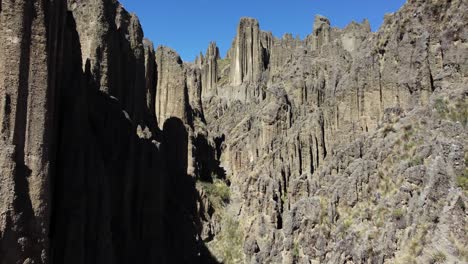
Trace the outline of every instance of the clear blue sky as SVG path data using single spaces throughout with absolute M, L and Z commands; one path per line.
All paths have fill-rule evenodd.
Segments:
M 263 30 L 272 31 L 275 36 L 280 37 L 285 33 L 291 33 L 295 36 L 299 35 L 303 38 L 312 32 L 312 27 L 315 14 L 320 14 L 329 18 L 333 26 L 344 27 L 353 20 L 360 22 L 365 18 L 369 19 L 373 30 L 377 30 L 383 21 L 384 14 L 397 11 L 406 1 L 402 0 L 119 0 L 128 11 L 136 13 L 142 24 L 145 36 L 154 42 L 156 46 L 161 44 L 166 45 L 176 50 L 181 56 L 184 61 L 193 61 L 196 55 L 201 51 L 205 52 L 210 41 L 216 41 L 223 56 L 229 48 L 236 33 L 236 29 L 239 19 L 244 16 L 253 17 L 258 19 Z

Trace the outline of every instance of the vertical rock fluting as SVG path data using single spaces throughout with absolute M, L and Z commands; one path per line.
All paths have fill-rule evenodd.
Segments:
M 113 54 L 113 50 L 112 31 L 115 27 L 116 1 L 112 0 L 99 0 L 85 1 L 67 0 L 68 8 L 73 14 L 75 20 L 81 48 L 82 58 L 82 64 L 84 68 L 88 59 L 90 62 L 90 71 L 94 78 L 97 82 L 100 90 L 106 93 L 110 93 L 111 77 L 112 73 L 110 69 L 112 62 L 111 54 Z
M 155 52 L 154 47 L 152 42 L 144 38 L 143 45 L 144 43 L 145 59 L 145 70 L 146 92 L 146 102 L 147 110 L 146 110 L 149 115 L 148 120 L 147 118 L 147 123 L 152 124 L 150 123 L 156 122 L 156 128 L 157 126 L 157 122 L 155 110 L 156 91 L 157 81 L 157 73 Z
M 89 59 L 91 75 L 98 85 L 99 90 L 116 98 L 122 103 L 123 107 L 132 119 L 139 121 L 144 117 L 139 104 L 145 103 L 146 91 L 144 83 L 145 79 L 144 56 L 143 33 L 138 18 L 133 14 L 129 14 L 116 0 L 94 0 L 85 2 L 69 0 L 68 5 L 75 19 L 80 40 L 83 64 Z
M 231 84 L 236 86 L 242 84 L 257 83 L 261 78 L 262 73 L 265 69 L 265 62 L 266 58 L 264 48 L 262 41 L 262 33 L 260 30 L 258 20 L 251 18 L 242 18 L 238 26 L 237 33 L 232 50 L 231 73 Z
M 235 201 L 230 209 L 240 213 L 238 219 L 243 227 L 245 262 L 266 263 L 293 263 L 300 260 L 324 263 L 355 262 L 409 261 L 413 258 L 421 262 L 429 261 L 433 251 L 453 262 L 464 258 L 448 249 L 468 239 L 454 235 L 463 218 L 453 200 L 467 200 L 454 182 L 451 166 L 435 169 L 441 172 L 434 179 L 435 157 L 447 156 L 438 150 L 447 149 L 441 141 L 449 140 L 454 149 L 467 148 L 463 138 L 449 139 L 451 134 L 464 129 L 461 121 L 442 121 L 435 116 L 433 101 L 447 100 L 463 108 L 466 88 L 460 89 L 467 77 L 466 1 L 445 1 L 431 2 L 414 0 L 408 2 L 399 12 L 386 16 L 384 24 L 378 32 L 372 34 L 368 22 L 352 23 L 343 29 L 332 28 L 328 19 L 318 16 L 312 33 L 304 42 L 285 35 L 284 39 L 273 39 L 273 46 L 268 49 L 269 67 L 263 72 L 269 74 L 265 100 L 254 104 L 242 99 L 235 103 L 229 100 L 231 87 L 218 86 L 220 97 L 204 101 L 205 115 L 211 131 L 226 134 L 221 160 L 230 181 Z M 433 238 L 424 248 L 424 252 L 417 256 L 394 244 L 406 245 L 412 242 L 403 235 L 409 230 L 419 233 L 426 232 L 420 221 L 442 214 L 445 209 L 451 212 L 443 219 L 459 219 L 453 222 L 444 220 L 433 225 L 452 231 L 442 234 L 432 229 L 427 237 L 451 237 L 452 242 L 439 245 Z M 421 215 L 416 205 L 422 196 L 406 189 L 414 183 L 409 174 L 424 180 L 416 189 L 422 188 L 440 198 L 440 204 L 424 205 L 427 214 Z M 391 211 L 407 210 L 408 216 L 400 217 L 387 214 L 388 222 L 381 227 L 375 210 L 387 206 L 391 200 Z M 371 229 L 386 232 L 390 236 L 367 239 L 361 239 L 363 225 Z M 443 140 L 435 142 L 423 135 L 434 126 Z M 438 177 L 448 179 L 453 183 L 432 189 L 430 182 Z M 400 151 L 406 154 L 414 143 L 417 147 L 410 161 Z M 229 58 L 236 59 L 237 37 L 229 53 Z M 361 212 L 366 207 L 371 216 L 358 217 L 350 212 Z M 395 193 L 389 195 L 385 181 L 390 181 Z M 335 236 L 343 237 L 343 243 L 331 242 Z M 458 160 L 445 157 L 448 163 L 459 164 Z M 407 139 L 414 133 L 418 134 L 414 142 Z M 431 154 L 418 151 L 431 149 Z M 404 144 L 404 150 L 400 150 L 399 144 Z M 422 154 L 425 161 L 418 161 Z M 437 188 L 446 190 L 440 194 Z
M 86 30 L 92 21 L 76 20 L 87 5 L 76 4 L 68 17 L 64 59 L 58 101 L 59 113 L 57 127 L 57 160 L 55 165 L 52 219 L 50 258 L 55 263 L 124 263 L 144 261 L 155 262 L 161 261 L 165 255 L 162 249 L 164 202 L 163 178 L 167 178 L 166 164 L 154 136 L 156 126 L 155 119 L 150 120 L 154 107 L 148 108 L 148 94 L 154 93 L 154 88 L 147 85 L 155 80 L 155 72 L 151 74 L 152 59 L 147 59 L 145 68 L 143 38 L 142 31 L 137 18 L 129 14 L 119 5 L 91 2 L 88 17 L 95 19 L 105 12 L 111 13 L 113 20 L 99 21 L 109 26 L 107 34 L 114 37 L 102 39 L 100 34 Z M 114 47 L 105 50 L 101 57 L 90 57 L 81 46 L 83 39 L 100 47 Z M 102 77 L 106 75 L 106 89 L 102 90 Z M 148 58 L 153 55 L 148 42 Z M 107 60 L 114 62 L 111 66 L 103 62 Z
M 321 47 L 329 43 L 331 38 L 331 28 L 329 19 L 325 17 L 318 15 L 317 15 L 314 22 L 313 29 L 313 33 L 311 39 L 311 46 L 312 50 L 320 50 Z
M 185 70 L 181 58 L 176 52 L 169 48 L 161 46 L 156 50 L 156 62 L 158 77 L 157 83 L 155 111 L 159 126 L 162 130 L 165 121 L 172 117 L 180 118 L 184 124 L 188 124 L 189 118 L 188 108 L 189 104 L 188 92 L 185 77 Z
M 343 49 L 353 54 L 354 54 L 354 51 L 357 51 L 362 43 L 367 37 L 370 34 L 371 30 L 370 24 L 368 20 L 364 20 L 361 24 L 353 22 L 346 27 L 343 31 L 341 35 L 341 40 Z
M 1 1 L 0 6 L 0 87 L 0 161 L 1 165 L 0 180 L 0 263 L 48 263 L 49 233 L 51 202 L 51 191 L 50 175 L 53 171 L 55 133 L 52 129 L 56 120 L 55 102 L 57 81 L 61 66 L 62 40 L 65 22 L 65 6 L 63 1 Z
M 205 56 L 201 65 L 202 71 L 202 84 L 203 88 L 202 93 L 202 97 L 209 97 L 217 94 L 218 70 L 218 66 L 217 62 L 220 57 L 219 54 L 219 50 L 215 42 L 211 42 L 206 52 Z
M 182 192 L 187 194 L 185 200 L 168 199 L 169 192 L 182 182 L 168 180 L 187 173 L 187 147 L 182 144 L 183 140 L 174 129 L 158 130 L 156 122 L 155 105 L 157 78 L 156 56 L 151 43 L 143 40 L 143 34 L 137 18 L 129 14 L 115 1 L 68 2 L 70 12 L 66 13 L 67 1 L 1 1 L 0 17 L 1 34 L 0 69 L 1 126 L 0 155 L 0 263 L 130 263 L 134 262 L 157 263 L 170 263 L 202 257 L 209 262 L 210 256 L 197 239 L 200 224 L 185 219 L 197 217 L 197 193 L 193 185 L 185 184 Z M 198 104 L 195 108 L 201 109 L 200 72 L 193 83 Z M 182 85 L 182 92 L 170 100 L 188 102 L 187 90 Z M 176 202 L 176 207 L 192 208 L 171 215 L 171 201 Z M 177 113 L 187 122 L 190 110 L 183 108 Z M 178 225 L 171 229 L 169 223 L 175 215 L 179 217 Z M 164 246 L 164 237 L 171 237 L 175 243 Z M 172 253 L 182 249 L 181 259 Z M 186 76 L 181 65 L 179 73 L 182 79 Z M 182 231 L 173 236 L 178 227 Z M 186 163 L 172 163 L 181 160 Z
M 271 53 L 270 59 L 269 70 L 270 74 L 269 78 L 269 82 L 272 83 L 276 82 L 278 77 L 282 73 L 284 64 L 293 59 L 294 54 L 296 53 L 296 49 L 300 47 L 302 43 L 300 39 L 294 39 L 291 34 L 286 34 L 280 39 L 274 39 L 273 44 L 271 48 L 270 55 Z

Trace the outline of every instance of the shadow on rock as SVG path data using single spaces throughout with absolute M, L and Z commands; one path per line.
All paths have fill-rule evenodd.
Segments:
M 164 139 L 162 152 L 166 155 L 168 170 L 168 176 L 163 184 L 167 193 L 166 197 L 164 222 L 165 230 L 164 238 L 167 254 L 169 258 L 162 261 L 165 263 L 218 263 L 214 257 L 210 253 L 200 235 L 201 229 L 201 225 L 197 203 L 201 201 L 195 185 L 195 179 L 187 174 L 188 162 L 188 158 L 189 136 L 186 127 L 180 119 L 174 117 L 169 119 L 164 123 L 163 130 Z

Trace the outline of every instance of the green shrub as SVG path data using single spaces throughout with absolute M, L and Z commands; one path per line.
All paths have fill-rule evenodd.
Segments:
M 293 251 L 292 253 L 294 258 L 298 258 L 300 254 L 299 249 L 298 243 L 295 242 L 293 247 Z
M 214 183 L 204 182 L 200 182 L 196 183 L 207 193 L 208 198 L 215 208 L 219 208 L 228 203 L 229 203 L 230 199 L 230 190 L 226 183 L 222 180 L 216 179 L 212 182 Z
M 395 209 L 392 213 L 393 218 L 396 219 L 400 219 L 404 216 L 405 212 L 403 209 L 399 208 L 397 209 Z
M 455 105 L 449 107 L 447 101 L 439 98 L 435 100 L 435 102 L 434 106 L 436 110 L 440 116 L 442 118 L 451 120 L 453 122 L 459 122 L 465 127 L 467 126 L 468 122 L 468 104 L 466 100 L 461 100 L 455 103 Z
M 217 256 L 223 259 L 223 263 L 229 264 L 234 263 L 243 263 L 243 234 L 241 230 L 239 222 L 234 219 L 230 216 L 224 213 L 221 225 L 222 227 L 220 232 L 217 236 L 213 246 Z
M 407 151 L 408 151 L 414 148 L 416 145 L 414 142 L 408 142 L 408 143 L 404 145 L 404 150 Z
M 409 164 L 408 162 L 409 167 L 413 167 L 418 166 L 424 164 L 424 159 L 420 157 L 413 157 L 409 162 Z
M 465 169 L 465 172 L 461 175 L 457 177 L 457 182 L 458 186 L 464 190 L 464 191 L 468 191 L 468 169 Z
M 435 100 L 435 102 L 434 106 L 436 110 L 441 116 L 445 117 L 446 114 L 448 110 L 447 104 L 445 100 L 441 98 L 439 98 Z
M 349 229 L 352 225 L 353 224 L 353 220 L 350 218 L 347 219 L 346 218 L 343 224 L 344 229 L 345 231 Z
M 452 108 L 451 107 L 448 115 L 450 120 L 452 120 L 454 122 L 460 122 L 465 128 L 468 122 L 468 103 L 466 102 L 457 102 L 455 106 L 455 107 Z
M 465 165 L 465 169 L 462 175 L 458 176 L 457 178 L 457 182 L 458 186 L 462 188 L 464 191 L 468 191 L 468 152 L 465 152 L 464 159 Z

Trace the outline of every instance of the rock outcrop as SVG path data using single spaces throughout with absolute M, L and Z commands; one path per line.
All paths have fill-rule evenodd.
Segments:
M 156 111 L 155 107 L 157 80 L 157 72 L 155 52 L 154 47 L 152 42 L 144 38 L 143 42 L 144 46 L 145 58 L 145 71 L 146 93 L 146 111 L 149 115 L 145 123 L 148 124 L 154 124 L 157 126 Z M 154 126 L 153 129 L 157 129 Z
M 0 118 L 0 263 L 48 263 L 48 256 L 50 224 L 50 216 L 52 204 L 50 175 L 54 172 L 54 141 L 56 134 L 52 128 L 57 121 L 56 114 L 56 89 L 59 84 L 60 73 L 62 65 L 61 57 L 63 50 L 63 41 L 53 42 L 48 36 L 62 38 L 65 30 L 65 6 L 63 1 L 1 1 L 0 7 Z
M 466 108 L 466 93 L 467 37 L 464 25 L 468 23 L 467 16 L 460 10 L 468 10 L 464 1 L 430 3 L 423 1 L 409 1 L 399 12 L 387 16 L 381 30 L 371 34 L 368 22 L 352 23 L 344 29 L 332 28 L 328 19 L 317 16 L 312 34 L 304 41 L 293 39 L 291 35 L 273 41 L 268 67 L 262 71 L 269 76 L 266 85 L 266 96 L 257 103 L 226 103 L 224 97 L 204 103 L 206 119 L 212 133 L 227 133 L 220 162 L 227 172 L 233 199 L 225 211 L 239 221 L 239 230 L 243 237 L 241 260 L 250 263 L 340 263 L 350 261 L 357 263 L 411 262 L 426 263 L 438 258 L 454 261 L 464 261 L 466 236 L 458 236 L 456 230 L 463 225 L 466 200 L 462 185 L 455 183 L 460 177 L 466 177 L 466 164 L 461 171 L 458 167 L 466 149 L 466 136 L 455 138 L 449 135 L 461 134 L 466 124 L 466 110 L 458 112 L 449 105 Z M 217 245 L 224 243 L 222 233 L 213 242 L 212 250 L 223 256 Z M 415 205 L 423 200 L 427 201 L 427 195 L 438 198 L 439 204 Z M 450 111 L 453 115 L 451 121 L 444 118 Z M 437 245 L 437 238 L 450 242 Z M 441 139 L 431 143 L 432 136 Z M 446 56 L 447 52 L 459 57 Z M 451 183 L 431 185 L 435 182 Z
M 331 28 L 329 19 L 323 16 L 319 15 L 317 15 L 314 22 L 313 29 L 313 33 L 310 39 L 311 39 L 312 50 L 319 50 L 325 45 L 329 43 L 331 39 Z
M 268 60 L 266 52 L 266 45 L 268 40 L 260 29 L 258 21 L 252 18 L 242 18 L 238 26 L 237 33 L 231 52 L 231 85 L 237 86 L 246 83 L 244 84 L 256 83 L 260 81 L 263 71 L 267 68 Z
M 189 103 L 188 92 L 186 83 L 184 66 L 180 57 L 176 52 L 169 48 L 161 46 L 156 50 L 156 65 L 158 73 L 156 96 L 156 114 L 161 130 L 165 121 L 172 117 L 180 118 L 184 123 L 188 123 L 188 116 L 187 112 Z
M 0 10 L 0 263 L 414 263 L 462 263 L 467 261 L 466 210 L 468 181 L 467 97 L 468 63 L 468 6 L 465 0 L 437 1 L 410 0 L 396 13 L 387 15 L 379 31 L 371 32 L 369 22 L 352 23 L 343 29 L 331 27 L 328 18 L 316 16 L 312 33 L 304 39 L 287 34 L 280 38 L 261 30 L 256 19 L 242 18 L 227 58 L 220 58 L 215 42 L 193 63 L 183 62 L 175 51 L 161 46 L 155 50 L 151 41 L 145 39 L 137 16 L 129 13 L 115 0 L 68 1 L 62 0 L 45 1 L 1 0 Z
M 210 96 L 217 95 L 218 71 L 218 60 L 220 59 L 219 50 L 215 42 L 211 42 L 206 52 L 202 66 L 202 73 L 203 93 L 202 97 L 206 98 Z
M 157 67 L 175 67 L 163 60 L 167 65 L 159 65 L 151 43 L 143 40 L 143 33 L 136 16 L 127 13 L 117 1 L 90 1 L 86 3 L 70 1 L 1 1 L 0 26 L 2 42 L 0 70 L 1 111 L 0 172 L 0 263 L 169 263 L 198 260 L 209 263 L 212 259 L 199 237 L 202 223 L 186 219 L 199 219 L 198 206 L 200 202 L 194 183 L 187 182 L 188 139 L 184 122 L 190 114 L 188 109 L 166 108 L 167 120 L 162 119 L 158 128 L 156 114 Z M 182 85 L 182 93 L 174 93 L 170 103 L 187 102 L 187 92 Z M 184 68 L 179 64 L 184 83 Z

